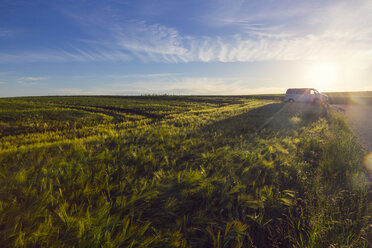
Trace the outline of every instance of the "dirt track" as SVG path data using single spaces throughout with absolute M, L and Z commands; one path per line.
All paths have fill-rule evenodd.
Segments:
M 372 105 L 357 105 L 351 104 L 353 105 L 331 105 L 333 109 L 344 114 L 351 128 L 359 139 L 368 152 L 372 153 Z

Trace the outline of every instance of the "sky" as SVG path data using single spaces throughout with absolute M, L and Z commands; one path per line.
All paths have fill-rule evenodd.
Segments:
M 208 95 L 237 95 L 283 93 L 289 87 L 314 87 L 323 92 L 336 91 L 357 91 L 372 90 L 372 0 L 315 0 L 309 1 L 287 0 L 202 0 L 56 0 L 52 1 L 44 0 L 0 0 L 0 97 L 51 95 L 141 95 L 145 94 Z

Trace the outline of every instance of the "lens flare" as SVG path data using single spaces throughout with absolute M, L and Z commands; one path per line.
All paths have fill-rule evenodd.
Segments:
M 372 153 L 369 153 L 369 154 L 365 156 L 364 161 L 363 160 L 364 165 L 366 168 L 370 176 L 371 175 L 372 177 Z

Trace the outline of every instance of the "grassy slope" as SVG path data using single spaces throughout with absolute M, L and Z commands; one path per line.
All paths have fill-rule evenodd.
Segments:
M 369 208 L 365 175 L 362 166 L 363 151 L 342 119 L 328 109 L 317 106 L 296 104 L 286 105 L 268 100 L 256 100 L 233 97 L 142 97 L 135 98 L 79 97 L 31 98 L 1 99 L 0 124 L 1 137 L 0 142 L 0 242 L 0 246 L 71 246 L 94 247 L 137 246 L 164 247 L 187 246 L 196 247 L 250 247 L 323 247 L 347 245 L 354 247 L 367 246 Z M 280 110 L 280 114 L 257 134 L 256 132 L 268 118 Z

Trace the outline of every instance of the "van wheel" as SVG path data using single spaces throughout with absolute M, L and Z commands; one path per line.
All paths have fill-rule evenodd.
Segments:
M 289 99 L 288 102 L 293 103 L 295 101 L 293 99 Z

